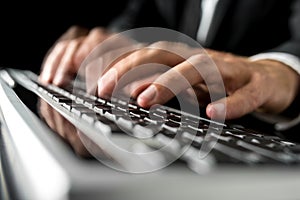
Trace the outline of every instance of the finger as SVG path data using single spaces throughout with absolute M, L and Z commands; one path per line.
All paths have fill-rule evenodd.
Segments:
M 110 70 L 105 73 L 101 78 L 98 83 L 98 94 L 101 96 L 110 95 L 115 87 L 115 83 L 123 76 L 132 69 L 136 67 L 149 63 L 159 63 L 170 66 L 175 65 L 184 59 L 172 53 L 158 49 L 150 48 L 144 48 L 134 52 L 130 54 L 112 66 Z M 141 75 L 145 76 L 145 72 L 140 74 L 136 74 L 136 76 Z M 152 73 L 156 70 L 151 69 Z M 149 69 L 144 68 L 149 72 Z
M 77 129 L 77 134 L 80 139 L 80 140 L 83 144 L 83 149 L 85 146 L 86 151 L 87 151 L 85 156 L 92 155 L 89 153 L 92 152 L 93 156 L 101 156 L 103 158 L 104 156 L 109 159 L 112 159 L 112 157 L 103 150 L 100 146 L 96 144 L 92 141 L 91 140 L 88 136 Z
M 68 45 L 69 41 L 76 38 L 87 34 L 87 29 L 77 26 L 72 26 L 59 38 L 53 48 L 49 51 L 48 56 L 46 56 L 45 60 L 42 66 L 42 71 L 39 77 L 39 80 L 43 83 L 50 83 L 52 82 L 59 64 L 66 48 Z
M 65 124 L 64 127 L 65 136 L 65 140 L 72 146 L 76 153 L 77 154 L 81 156 L 85 156 L 88 155 L 88 151 L 87 150 L 83 144 L 80 137 L 79 136 L 78 131 L 75 126 L 68 121 L 66 120 L 61 121 Z
M 268 97 L 268 93 L 266 89 L 261 89 L 260 83 L 254 81 L 249 83 L 243 87 L 235 91 L 232 95 L 227 97 L 228 98 L 223 98 L 215 102 L 213 102 L 207 106 L 206 112 L 208 116 L 213 119 L 232 119 L 240 117 L 255 110 L 259 107 L 265 102 Z
M 159 78 L 155 80 L 153 84 L 147 88 L 144 92 L 139 95 L 138 99 L 138 104 L 144 107 L 149 107 L 155 104 L 163 104 L 172 98 L 180 92 L 192 87 L 194 85 L 203 82 L 205 80 L 201 77 L 207 75 L 211 68 L 211 63 L 206 62 L 207 57 L 202 55 L 193 56 L 193 57 L 181 63 L 164 73 Z
M 187 97 L 187 101 L 191 102 L 190 103 L 190 104 L 199 105 L 200 107 L 204 107 L 205 106 L 212 101 L 210 101 L 210 96 L 207 87 L 203 84 L 198 84 L 194 86 L 192 87 L 194 88 L 188 88 L 187 90 L 183 91 L 184 95 Z M 193 101 L 193 95 L 196 95 L 197 99 L 197 101 Z
M 108 37 L 108 33 L 101 28 L 93 28 L 88 35 L 84 40 L 80 46 L 75 54 L 74 59 L 74 63 L 76 66 L 80 66 L 83 61 L 94 48 L 100 43 Z
M 104 66 L 102 57 L 95 59 L 87 64 L 84 69 L 85 71 L 85 79 L 86 89 L 87 93 L 94 95 L 97 95 L 96 89 L 97 87 L 97 81 L 99 77 L 100 74 L 101 76 Z
M 53 120 L 53 114 L 52 109 L 44 100 L 40 99 L 39 102 L 39 113 L 40 113 L 42 118 L 45 120 L 48 125 L 52 130 L 56 130 L 55 124 Z
M 83 27 L 77 26 L 71 26 L 58 40 L 58 42 L 62 41 L 66 41 L 74 39 L 79 37 L 84 36 L 88 34 L 88 29 Z
M 125 92 L 125 94 L 129 94 L 130 97 L 134 99 L 137 99 L 138 95 L 148 87 L 152 84 L 148 82 L 149 83 L 145 82 L 147 83 L 141 83 L 130 85 L 129 86 Z
M 100 77 L 110 69 L 111 65 L 121 59 L 127 55 L 126 52 L 131 52 L 141 47 L 140 45 L 131 45 L 131 46 L 119 48 L 105 53 L 104 51 L 99 52 L 99 51 L 96 53 L 100 55 L 96 57 L 94 55 L 90 57 L 86 61 L 82 66 L 85 71 L 86 83 L 86 88 L 88 92 L 92 94 L 97 95 L 97 90 L 98 84 L 97 82 Z M 103 51 L 106 48 L 102 48 Z M 101 83 L 98 85 L 102 85 Z
M 87 65 L 97 59 L 101 58 L 103 63 L 102 67 L 106 71 L 113 65 L 126 56 L 135 51 L 138 50 L 144 46 L 144 44 L 131 40 L 126 37 L 115 35 L 110 33 L 106 35 L 102 36 L 98 36 L 92 37 L 91 33 L 82 43 L 75 56 L 75 64 L 76 62 L 77 53 L 81 54 L 80 53 L 82 48 L 85 49 L 82 54 L 83 57 L 86 56 L 83 61 L 80 58 L 78 62 L 81 62 L 81 66 L 85 67 Z M 85 44 L 89 45 L 94 46 L 88 54 L 89 48 L 84 48 Z M 105 37 L 105 41 L 99 38 L 95 40 L 98 37 Z M 97 44 L 97 40 L 100 41 Z M 94 32 L 98 31 L 91 31 Z M 106 38 L 111 37 L 108 39 Z
M 78 39 L 71 40 L 65 50 L 64 54 L 61 59 L 61 61 L 56 71 L 55 76 L 53 80 L 53 83 L 57 85 L 63 85 L 67 83 L 74 74 L 75 73 L 76 73 L 79 67 L 74 64 L 74 55 L 83 39 L 84 38 L 76 38 Z
M 47 57 L 43 65 L 42 71 L 39 77 L 39 80 L 43 83 L 50 83 L 52 82 L 59 64 L 64 54 L 69 42 L 68 41 L 65 41 L 57 43 L 53 49 Z
M 225 85 L 226 91 L 230 94 L 234 92 L 234 91 L 240 88 L 249 82 L 251 78 L 251 72 L 248 59 L 230 54 L 229 53 L 217 52 L 214 51 L 213 53 L 208 53 L 209 56 L 213 61 L 220 72 L 221 75 L 224 82 L 224 87 Z
M 123 51 L 124 50 L 120 49 L 107 53 L 96 59 L 92 59 L 91 61 L 87 62 L 83 65 L 85 72 L 85 76 L 86 88 L 87 92 L 94 95 L 98 95 L 97 93 L 98 85 L 102 85 L 99 78 L 110 69 L 109 64 L 109 63 L 114 62 L 115 59 L 118 59 L 118 55 L 120 55 L 121 51 Z M 112 75 L 106 76 L 110 78 L 113 83 L 109 83 L 115 85 L 116 78 L 115 73 L 117 73 L 114 69 L 109 73 L 113 73 L 113 77 Z M 108 80 L 100 80 L 103 81 L 110 81 Z
M 82 157 L 90 157 L 91 155 L 87 148 L 86 147 L 84 143 L 83 145 L 82 138 L 83 133 L 77 133 L 80 132 L 78 129 L 74 129 L 74 131 L 72 131 L 72 136 L 73 134 L 74 139 L 70 141 L 71 145 L 76 153 L 78 155 Z M 90 149 L 91 147 L 90 143 L 88 147 Z
M 68 134 L 66 130 L 65 131 L 66 125 L 64 119 L 60 113 L 55 110 L 51 107 L 53 114 L 53 120 L 55 124 L 55 129 L 56 131 L 62 138 L 67 139 L 67 134 Z
M 152 82 L 158 78 L 160 74 L 156 74 L 142 79 L 133 81 L 128 84 L 124 84 L 126 85 L 124 87 L 122 83 L 122 79 L 119 81 L 117 90 L 118 92 L 119 88 L 122 89 L 123 94 L 128 96 L 134 99 L 137 99 L 138 95 L 143 91 L 149 86 L 150 86 Z M 123 86 L 119 86 L 120 84 Z M 126 82 L 128 82 L 127 80 Z

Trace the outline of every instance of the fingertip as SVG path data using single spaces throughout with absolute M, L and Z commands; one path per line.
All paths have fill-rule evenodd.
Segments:
M 210 118 L 212 118 L 214 111 L 215 113 L 213 106 L 210 104 L 209 104 L 206 109 L 206 115 Z
M 137 101 L 138 105 L 144 108 L 148 107 L 148 104 L 146 100 L 142 98 L 138 97 Z
M 53 84 L 58 85 L 59 85 L 63 84 L 64 80 L 62 79 L 64 79 L 62 75 L 58 75 L 54 77 L 56 78 L 53 79 Z
M 97 94 L 99 97 L 104 96 L 104 85 L 103 80 L 101 77 L 99 80 L 98 78 L 97 85 Z
M 150 85 L 148 88 L 139 95 L 137 101 L 140 106 L 144 107 L 148 107 L 154 104 L 156 100 L 157 92 L 157 90 L 155 86 L 154 85 Z
M 68 84 L 73 80 L 74 76 L 75 75 L 63 72 L 59 72 L 55 74 L 50 83 L 51 83 L 58 86 L 64 86 Z
M 118 76 L 117 71 L 116 69 L 111 69 L 108 71 L 99 79 L 98 80 L 97 85 L 98 83 L 98 95 L 101 96 L 105 96 L 110 95 L 113 91 L 117 83 Z
M 206 109 L 206 113 L 209 118 L 214 119 L 224 119 L 226 117 L 226 113 L 225 104 L 223 103 L 211 103 L 213 104 L 209 104 Z
M 146 98 L 144 98 L 144 96 L 139 95 L 137 99 L 137 104 L 142 107 L 144 108 L 148 108 L 152 106 L 155 102 L 150 100 Z
M 109 86 L 105 85 L 107 84 L 105 80 L 102 78 L 100 78 L 97 83 L 97 95 L 100 97 L 105 98 L 111 95 L 110 94 L 108 87 L 112 86 L 111 85 Z
M 40 74 L 38 77 L 38 82 L 43 83 L 47 82 L 46 81 L 44 77 L 43 78 L 43 74 Z
M 41 84 L 42 83 L 47 84 L 51 82 L 51 75 L 48 73 L 43 72 L 39 75 L 38 80 Z

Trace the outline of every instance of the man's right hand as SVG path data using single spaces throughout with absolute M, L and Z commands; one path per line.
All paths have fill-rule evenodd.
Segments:
M 45 58 L 42 69 L 39 79 L 42 83 L 52 83 L 58 85 L 63 85 L 69 82 L 69 81 L 74 75 L 78 70 L 82 62 L 91 51 L 100 43 L 112 34 L 100 27 L 95 28 L 89 31 L 87 29 L 76 26 L 73 26 L 66 31 L 57 41 L 49 51 Z

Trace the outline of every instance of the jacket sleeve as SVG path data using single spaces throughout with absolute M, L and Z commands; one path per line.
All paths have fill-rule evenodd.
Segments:
M 273 49 L 269 50 L 271 52 L 282 52 L 292 54 L 300 58 L 300 0 L 296 0 L 293 4 L 291 10 L 292 11 L 291 16 L 289 23 L 290 32 L 291 36 L 290 39 L 278 46 Z

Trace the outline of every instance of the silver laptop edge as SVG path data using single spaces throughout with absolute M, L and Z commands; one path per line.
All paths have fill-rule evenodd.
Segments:
M 286 167 L 251 167 L 239 166 L 217 167 L 205 174 L 200 175 L 195 173 L 183 166 L 172 165 L 156 172 L 141 174 L 132 174 L 124 173 L 110 169 L 100 163 L 91 165 L 79 160 L 71 154 L 61 141 L 56 137 L 52 133 L 22 102 L 7 82 L 0 78 L 1 133 L 9 158 L 8 162 L 14 175 L 13 179 L 16 184 L 19 195 L 22 199 L 103 199 L 164 199 L 168 198 L 179 199 L 263 199 L 296 199 L 300 197 L 300 192 L 297 188 L 300 184 L 300 168 Z

